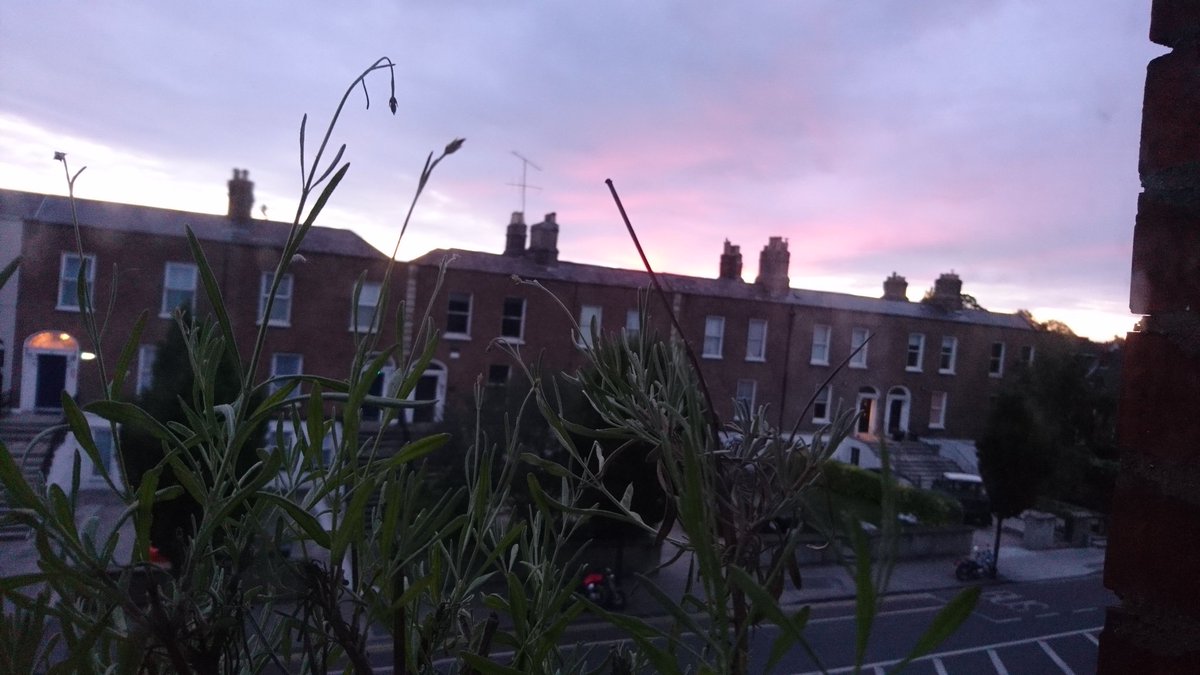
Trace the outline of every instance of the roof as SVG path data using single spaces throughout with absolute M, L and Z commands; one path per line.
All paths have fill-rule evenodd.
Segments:
M 258 219 L 235 224 L 228 216 L 181 211 L 145 206 L 98 201 L 76 198 L 75 203 L 79 225 L 117 231 L 167 236 L 185 236 L 185 227 L 191 227 L 197 238 L 204 241 L 219 241 L 251 246 L 282 248 L 292 227 L 291 223 Z M 0 189 L 0 217 L 10 217 L 18 220 L 67 225 L 72 224 L 71 205 L 68 197 Z M 301 252 L 322 253 L 364 258 L 387 257 L 351 230 L 313 226 L 299 247 Z
M 835 292 L 791 288 L 785 295 L 773 296 L 759 285 L 736 280 L 715 279 L 659 273 L 658 277 L 668 291 L 696 295 L 788 304 L 793 306 L 868 313 L 989 326 L 1008 329 L 1033 330 L 1026 320 L 1015 314 L 1005 314 L 967 308 L 949 311 L 937 306 L 924 303 L 882 299 Z M 649 286 L 648 274 L 643 271 L 561 261 L 548 265 L 541 265 L 529 258 L 457 249 L 436 249 L 410 261 L 414 265 L 437 266 L 449 258 L 448 269 L 481 272 L 531 279 L 636 288 Z

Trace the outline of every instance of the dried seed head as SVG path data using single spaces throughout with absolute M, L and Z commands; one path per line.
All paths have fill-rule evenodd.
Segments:
M 57 151 L 54 154 L 54 161 L 65 161 L 66 153 Z
M 444 151 L 444 155 L 448 155 L 452 154 L 458 150 L 462 145 L 466 139 L 461 138 L 457 138 L 451 142 L 445 147 Z
M 391 96 L 389 100 L 389 108 L 393 115 L 395 115 L 398 108 L 398 104 L 397 100 L 395 96 Z

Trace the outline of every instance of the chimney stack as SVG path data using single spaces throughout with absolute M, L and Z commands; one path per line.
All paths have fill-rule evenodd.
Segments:
M 933 297 L 933 302 L 944 309 L 957 311 L 963 309 L 963 304 L 961 292 L 962 282 L 959 276 L 953 272 L 941 274 L 935 282 Z
M 787 240 L 779 236 L 769 237 L 768 245 L 764 247 L 760 255 L 759 272 L 756 283 L 762 285 L 770 295 L 779 295 L 787 292 L 790 288 L 790 280 L 788 276 L 790 257 Z
M 254 202 L 253 189 L 255 184 L 248 179 L 248 170 L 234 168 L 232 179 L 228 181 L 228 194 L 229 198 L 228 217 L 237 222 L 242 223 L 250 221 Z
M 905 278 L 893 272 L 891 276 L 884 280 L 883 284 L 884 292 L 883 299 L 888 300 L 908 302 L 907 291 L 908 284 Z
M 557 263 L 558 251 L 557 246 L 558 226 L 556 222 L 556 212 L 546 214 L 543 222 L 535 224 L 530 227 L 530 239 L 528 252 L 537 264 L 544 265 Z
M 743 264 L 739 246 L 732 245 L 727 238 L 724 243 L 724 251 L 720 258 L 719 279 L 724 280 L 741 280 Z
M 507 230 L 506 241 L 505 256 L 522 256 L 525 251 L 525 246 L 527 227 L 524 220 L 524 216 L 523 212 L 513 212 Z

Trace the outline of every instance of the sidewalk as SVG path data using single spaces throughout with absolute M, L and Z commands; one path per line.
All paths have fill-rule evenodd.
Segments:
M 1033 581 L 1084 576 L 1101 572 L 1104 564 L 1105 548 L 1058 548 L 1035 551 L 1022 548 L 1020 537 L 1006 531 L 1002 536 L 998 564 L 999 575 L 995 581 L 985 580 L 987 584 Z M 839 564 L 801 567 L 802 588 L 796 589 L 788 581 L 780 602 L 788 606 L 854 598 L 856 591 L 851 575 Z M 951 588 L 965 588 L 974 582 L 960 582 L 954 576 L 956 557 L 944 557 L 896 562 L 886 594 L 921 592 Z M 689 560 L 684 556 L 673 565 L 649 575 L 649 579 L 672 598 L 683 596 Z M 625 579 L 623 584 L 629 600 L 627 612 L 642 615 L 658 613 L 661 609 L 649 594 L 639 591 L 637 579 Z M 975 544 L 981 548 L 992 548 L 994 532 L 991 528 L 981 528 L 975 532 Z

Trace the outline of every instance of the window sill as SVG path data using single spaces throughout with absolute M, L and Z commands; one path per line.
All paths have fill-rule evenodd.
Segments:
M 829 367 L 829 361 L 810 361 L 810 365 L 815 366 Z
M 921 367 L 913 367 L 909 366 L 911 367 L 906 367 L 905 371 L 911 373 L 919 373 L 923 372 Z
M 508 344 L 521 345 L 525 344 L 524 338 L 505 336 L 500 336 L 495 339 Z
M 765 363 L 766 361 L 765 357 L 753 357 L 747 356 L 745 361 L 750 362 L 761 363 Z
M 954 375 L 957 373 L 953 370 L 940 370 L 939 368 L 938 374 L 941 375 Z
M 813 418 L 811 423 L 820 424 L 827 424 L 831 422 L 830 418 Z
M 82 310 L 78 305 L 72 306 L 60 305 L 56 305 L 55 310 L 60 311 L 78 313 Z
M 711 360 L 721 360 L 723 359 L 722 355 L 718 354 L 702 354 L 700 358 Z
M 867 364 L 863 363 L 861 364 L 851 363 L 847 366 L 852 369 L 860 369 L 864 370 L 868 368 Z
M 472 337 L 468 334 L 464 333 L 443 333 L 442 338 L 446 340 L 463 341 L 470 341 Z
M 290 322 L 272 321 L 267 323 L 268 327 L 275 328 L 290 328 L 291 326 Z M 256 322 L 256 325 L 262 326 L 263 322 L 261 320 Z
M 929 428 L 931 429 L 929 430 L 944 430 L 945 428 L 944 424 L 940 425 L 934 424 L 930 424 Z
M 373 326 L 351 326 L 346 330 L 350 333 L 355 334 L 374 334 L 378 332 L 378 328 Z
M 989 373 L 989 378 L 996 379 L 1001 379 L 1003 378 L 1003 374 L 1001 373 Z

